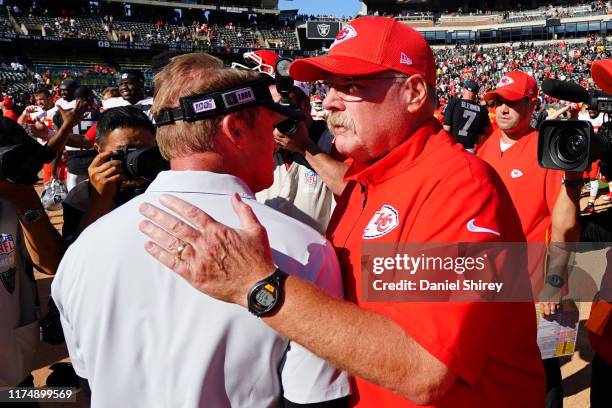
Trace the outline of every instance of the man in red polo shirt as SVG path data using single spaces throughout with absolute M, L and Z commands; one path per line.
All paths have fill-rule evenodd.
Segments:
M 330 89 L 323 106 L 331 112 L 328 120 L 338 150 L 353 160 L 345 177 L 348 181 L 327 232 L 340 261 L 349 302 L 333 299 L 295 276 L 288 276 L 278 288 L 280 300 L 260 317 L 273 328 L 355 376 L 357 386 L 350 403 L 356 407 L 412 407 L 418 404 L 440 407 L 541 407 L 544 402 L 544 378 L 537 346 L 532 304 L 466 303 L 368 302 L 361 290 L 362 244 L 372 242 L 474 242 L 493 243 L 525 240 L 509 196 L 495 172 L 483 162 L 466 152 L 446 133 L 432 115 L 436 107 L 434 57 L 424 38 L 411 28 L 390 18 L 365 17 L 352 21 L 339 33 L 327 56 L 296 60 L 289 69 L 293 78 L 304 81 L 326 79 Z M 197 229 L 149 204 L 140 209 L 148 219 L 140 228 L 156 242 L 145 245 L 149 253 L 188 280 L 195 287 L 213 297 L 252 308 L 254 302 L 246 297 L 276 269 L 270 259 L 265 232 L 248 206 L 235 195 L 233 204 L 243 227 L 238 231 L 217 223 L 200 210 L 172 196 L 162 203 L 191 222 Z M 442 199 L 453 190 L 453 203 Z M 172 242 L 183 245 L 178 253 Z M 224 259 L 212 266 L 211 259 Z
M 537 160 L 538 140 L 538 131 L 531 127 L 531 118 L 537 102 L 538 90 L 536 81 L 529 75 L 521 71 L 511 71 L 501 78 L 495 90 L 491 91 L 484 95 L 484 99 L 495 106 L 498 128 L 484 144 L 477 150 L 477 156 L 489 163 L 496 170 L 509 192 L 520 219 L 522 228 L 529 243 L 543 243 L 539 248 L 532 247 L 529 254 L 529 271 L 535 284 L 543 281 L 546 255 L 545 243 L 567 241 L 568 233 L 552 222 L 552 214 L 562 186 L 563 172 L 540 167 Z M 563 403 L 563 394 L 559 358 L 544 359 L 547 382 L 546 407 L 561 407 Z M 560 302 L 543 302 L 541 306 L 545 314 L 555 313 L 560 306 Z

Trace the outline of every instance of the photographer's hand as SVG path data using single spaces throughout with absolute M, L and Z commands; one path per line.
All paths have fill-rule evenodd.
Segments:
M 89 205 L 78 227 L 76 236 L 88 226 L 111 211 L 115 208 L 114 197 L 118 190 L 118 185 L 123 179 L 122 166 L 120 160 L 109 160 L 114 152 L 109 151 L 98 154 L 91 163 L 88 169 L 89 181 L 91 185 Z
M 274 139 L 279 146 L 289 151 L 305 155 L 306 151 L 315 148 L 316 144 L 310 139 L 308 129 L 305 122 L 299 122 L 297 132 L 290 136 L 284 134 L 275 129 L 273 132 Z
M 91 198 L 97 201 L 108 203 L 112 201 L 117 191 L 117 184 L 123 180 L 122 169 L 122 163 L 118 160 L 110 160 L 114 152 L 109 151 L 98 154 L 93 160 L 88 169 L 88 173 L 91 184 L 93 188 L 94 197 Z
M 347 169 L 347 165 L 341 161 L 336 160 L 329 154 L 325 152 L 314 142 L 310 139 L 308 129 L 305 122 L 300 122 L 298 131 L 294 135 L 290 136 L 284 135 L 275 129 L 273 133 L 276 143 L 283 148 L 289 151 L 296 152 L 303 155 L 308 163 L 321 178 L 326 186 L 336 195 L 341 195 L 347 183 L 344 179 L 344 175 Z

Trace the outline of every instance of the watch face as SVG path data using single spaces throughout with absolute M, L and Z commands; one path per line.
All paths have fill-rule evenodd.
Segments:
M 275 299 L 274 295 L 266 290 L 262 288 L 256 295 L 256 301 L 260 304 L 265 308 L 266 308 L 270 306 L 274 303 Z

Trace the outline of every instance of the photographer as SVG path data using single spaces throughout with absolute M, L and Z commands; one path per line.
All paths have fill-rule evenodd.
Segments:
M 112 156 L 122 147 L 133 148 L 146 147 L 155 145 L 155 129 L 152 123 L 142 111 L 133 106 L 124 106 L 107 110 L 101 116 L 97 124 L 96 137 L 94 148 L 98 152 L 88 169 L 89 179 L 78 184 L 68 195 L 63 204 L 64 210 L 63 239 L 66 244 L 71 244 L 86 227 L 124 202 L 133 197 L 133 186 L 139 182 L 134 180 L 126 181 L 125 176 L 125 171 L 120 160 L 115 160 Z
M 273 133 L 276 143 L 282 148 L 274 154 L 275 161 L 274 182 L 271 187 L 256 194 L 257 200 L 324 233 L 332 213 L 334 205 L 334 194 L 341 194 L 346 184 L 343 177 L 347 167 L 344 163 L 331 157 L 333 137 L 327 128 L 325 121 L 313 120 L 310 114 L 310 100 L 301 89 L 294 86 L 289 95 L 292 105 L 298 107 L 305 116 L 305 121 L 297 124 L 297 130 L 289 136 L 276 129 Z M 271 85 L 270 90 L 275 101 L 279 102 L 282 98 L 275 85 Z
M 604 295 L 601 301 L 593 301 L 590 316 L 585 326 L 589 334 L 589 340 L 594 352 L 592 367 L 590 406 L 594 408 L 609 406 L 612 395 L 610 391 L 609 380 L 612 376 L 612 305 Z M 578 241 L 578 233 L 580 242 L 612 242 L 612 218 L 609 210 L 585 216 L 579 217 L 581 182 L 566 183 L 564 190 L 567 194 L 560 194 L 552 214 L 553 225 L 557 224 L 564 225 L 567 230 L 572 232 L 568 242 Z M 605 92 L 612 93 L 612 60 L 608 59 L 596 62 L 592 65 L 591 72 L 596 85 Z M 573 177 L 580 180 L 581 173 L 565 171 L 566 178 Z M 604 279 L 601 285 L 600 294 L 610 290 Z M 599 129 L 599 135 L 609 130 L 605 130 L 609 123 L 602 125 Z M 602 168 L 602 173 L 607 174 L 610 170 L 605 163 Z M 556 248 L 559 253 L 568 252 L 566 248 Z M 608 263 L 610 263 L 610 252 L 608 252 Z
M 34 367 L 34 357 L 39 339 L 36 290 L 32 267 L 48 275 L 54 274 L 59 263 L 61 251 L 61 238 L 51 223 L 33 186 L 44 161 L 49 161 L 53 157 L 53 153 L 30 138 L 16 122 L 5 118 L 0 118 L 0 203 L 0 309 L 2 313 L 0 320 L 0 386 L 33 386 L 30 372 Z

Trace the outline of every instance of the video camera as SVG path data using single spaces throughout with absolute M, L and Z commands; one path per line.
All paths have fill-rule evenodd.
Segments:
M 130 148 L 126 146 L 117 151 L 111 158 L 111 160 L 117 160 L 121 161 L 125 172 L 126 180 L 145 180 L 149 182 L 153 181 L 159 172 L 171 169 L 170 168 L 169 162 L 163 158 L 157 146 L 152 146 L 141 148 Z
M 538 150 L 538 162 L 543 168 L 574 171 L 585 171 L 590 167 L 591 163 L 599 159 L 602 174 L 607 178 L 612 177 L 612 95 L 599 91 L 589 91 L 577 84 L 570 82 L 555 80 L 545 80 L 542 85 L 542 89 L 545 94 L 559 99 L 577 103 L 586 103 L 594 112 L 606 114 L 606 118 L 596 134 L 590 121 L 574 120 L 570 121 L 556 120 L 544 121 L 539 129 Z
M 0 179 L 4 179 L 17 184 L 32 185 L 38 181 L 38 174 L 42 168 L 43 164 L 52 160 L 54 156 L 53 152 L 45 146 L 43 146 L 29 137 L 20 125 L 13 121 L 5 118 L 0 118 Z
M 280 105 L 289 107 L 297 112 L 301 112 L 300 107 L 293 104 L 290 97 L 291 92 L 294 92 L 295 87 L 293 78 L 289 74 L 289 67 L 292 61 L 290 58 L 279 58 L 275 65 L 275 84 L 277 90 L 281 96 Z M 280 133 L 290 136 L 296 133 L 298 129 L 298 122 L 293 119 L 286 119 L 277 125 L 276 128 Z

